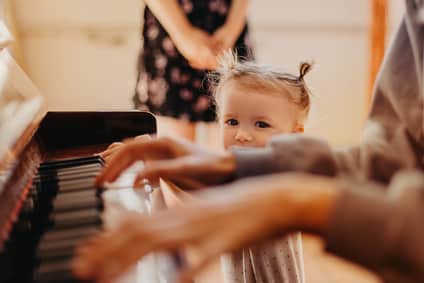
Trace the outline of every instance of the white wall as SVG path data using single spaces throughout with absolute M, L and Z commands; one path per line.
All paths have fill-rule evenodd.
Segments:
M 16 6 L 17 20 L 21 30 L 21 35 L 28 73 L 46 96 L 51 109 L 131 109 L 131 100 L 135 79 L 136 58 L 140 40 L 139 27 L 142 4 L 139 0 L 13 0 Z M 368 36 L 369 8 L 370 0 L 298 0 L 294 1 L 272 0 L 252 0 L 251 13 L 251 23 L 258 61 L 286 67 L 296 73 L 299 60 L 315 60 L 315 68 L 308 76 L 307 80 L 314 92 L 313 107 L 308 128 L 311 133 L 326 137 L 336 144 L 349 144 L 358 139 L 365 112 L 365 97 L 367 89 Z M 390 32 L 400 19 L 403 9 L 403 0 L 392 0 L 390 14 Z
M 366 96 L 368 89 L 368 50 L 369 40 L 368 27 L 370 19 L 370 0 L 334 0 L 260 1 L 252 1 L 251 16 L 258 56 L 258 60 L 271 64 L 286 66 L 293 72 L 297 72 L 299 61 L 312 59 L 315 63 L 313 71 L 305 78 L 313 90 L 312 109 L 307 129 L 309 133 L 329 138 L 335 144 L 348 144 L 358 140 L 365 116 Z M 403 1 L 395 0 L 390 2 L 389 25 L 390 35 L 402 16 Z
M 55 109 L 127 109 L 131 107 L 130 98 L 135 79 L 135 71 L 137 51 L 139 44 L 139 35 L 138 28 L 141 6 L 141 2 L 137 0 L 128 1 L 102 0 L 17 0 L 16 5 L 16 15 L 22 34 L 23 48 L 29 74 L 47 97 L 50 108 Z

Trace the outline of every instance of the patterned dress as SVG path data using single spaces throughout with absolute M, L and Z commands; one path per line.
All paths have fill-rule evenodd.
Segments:
M 201 121 L 215 121 L 215 108 L 206 77 L 206 71 L 193 69 L 175 47 L 168 34 L 160 24 L 150 10 L 146 7 L 144 14 L 143 39 L 143 48 L 140 54 L 138 64 L 138 78 L 133 101 L 136 109 L 151 111 L 156 114 L 172 117 L 194 122 Z M 178 0 L 192 25 L 212 34 L 216 30 L 224 24 L 231 5 L 231 0 Z M 248 40 L 248 30 L 246 25 L 234 47 L 242 59 L 252 59 L 252 54 Z
M 301 233 L 296 233 L 287 237 L 262 244 L 258 246 L 252 246 L 241 251 L 223 255 L 221 258 L 221 266 L 223 273 L 224 283 L 305 283 L 305 279 L 303 257 Z

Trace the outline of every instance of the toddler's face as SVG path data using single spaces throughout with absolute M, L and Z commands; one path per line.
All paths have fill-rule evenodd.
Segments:
M 249 89 L 238 85 L 234 82 L 229 82 L 222 90 L 222 94 L 219 103 L 219 116 L 221 135 L 225 149 L 231 146 L 263 147 L 273 135 L 277 134 L 303 131 L 303 128 L 299 128 L 296 122 L 299 110 L 297 106 L 289 101 L 282 94 L 266 94 L 254 89 Z

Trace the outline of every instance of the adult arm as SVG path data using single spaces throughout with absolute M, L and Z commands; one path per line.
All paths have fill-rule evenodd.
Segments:
M 192 26 L 181 7 L 176 0 L 145 0 L 146 4 L 165 29 L 170 36 L 176 47 L 192 66 L 199 69 L 215 69 L 217 65 L 216 59 L 210 43 L 210 36 L 202 30 Z
M 246 24 L 248 8 L 250 0 L 234 0 L 231 4 L 230 10 L 227 17 L 225 24 L 219 28 L 215 31 L 212 37 L 216 52 L 224 51 L 234 47 L 235 44 Z
M 141 257 L 155 250 L 176 250 L 186 245 L 194 245 L 200 257 L 198 263 L 185 270 L 185 277 L 189 279 L 220 254 L 233 251 L 299 230 L 319 235 L 323 237 L 330 252 L 355 262 L 372 270 L 389 282 L 424 282 L 424 226 L 421 219 L 424 214 L 424 178 L 421 172 L 403 172 L 394 177 L 387 193 L 382 186 L 372 182 L 354 183 L 349 181 L 304 174 L 283 174 L 244 179 L 231 184 L 203 192 L 194 199 L 186 202 L 184 206 L 160 212 L 147 217 L 137 214 L 128 215 L 126 221 L 119 229 L 94 239 L 79 249 L 74 267 L 76 274 L 85 279 L 96 279 L 101 282 L 110 280 L 126 270 Z

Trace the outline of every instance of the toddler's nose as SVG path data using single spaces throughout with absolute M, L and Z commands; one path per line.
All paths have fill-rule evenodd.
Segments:
M 237 142 L 242 143 L 246 143 L 251 142 L 253 138 L 252 137 L 247 130 L 239 129 L 236 134 L 235 138 Z

